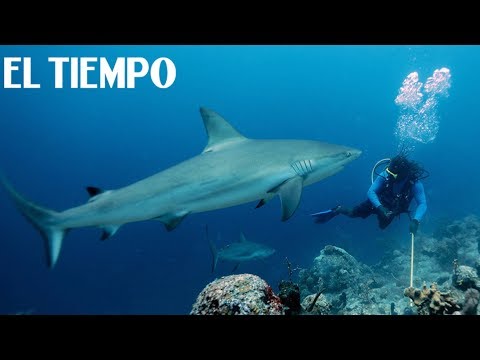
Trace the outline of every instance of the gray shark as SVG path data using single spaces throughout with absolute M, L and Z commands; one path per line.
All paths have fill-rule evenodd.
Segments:
M 234 206 L 258 200 L 257 208 L 262 206 L 278 194 L 282 211 L 281 220 L 286 221 L 294 214 L 300 202 L 303 188 L 337 173 L 346 165 L 359 157 L 362 151 L 350 147 L 309 140 L 297 140 L 253 139 L 245 137 L 216 112 L 202 107 L 200 111 L 208 137 L 207 145 L 200 154 L 146 178 L 121 188 L 105 191 L 95 187 L 86 188 L 91 198 L 84 204 L 59 212 L 35 204 L 17 192 L 4 176 L 0 176 L 0 180 L 19 210 L 44 238 L 48 268 L 53 268 L 58 259 L 64 237 L 72 229 L 86 227 L 97 227 L 103 230 L 102 239 L 111 238 L 123 224 L 147 220 L 161 221 L 168 231 L 175 229 L 187 215 Z
M 245 236 L 243 232 L 240 233 L 239 241 L 231 243 L 217 250 L 215 243 L 208 237 L 208 227 L 207 230 L 207 239 L 209 243 L 213 259 L 212 264 L 212 274 L 215 270 L 219 260 L 235 262 L 235 266 L 232 271 L 236 270 L 240 263 L 256 260 L 261 260 L 267 258 L 275 253 L 275 249 L 271 248 L 266 245 L 246 240 Z M 220 235 L 218 234 L 217 238 L 219 239 Z

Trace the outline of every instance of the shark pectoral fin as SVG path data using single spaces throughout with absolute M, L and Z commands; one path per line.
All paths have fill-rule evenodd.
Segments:
M 256 206 L 255 208 L 258 208 L 263 206 L 264 205 L 273 198 L 277 194 L 273 193 L 267 193 L 267 195 L 262 199 L 259 202 Z
M 182 212 L 170 213 L 166 214 L 156 218 L 154 219 L 161 221 L 165 226 L 167 231 L 171 231 L 175 229 L 180 223 L 189 213 L 188 211 L 180 211 Z
M 278 193 L 281 201 L 282 211 L 282 216 L 281 220 L 284 221 L 288 220 L 294 213 L 298 207 L 300 202 L 303 186 L 303 178 L 300 176 L 296 176 L 289 179 L 284 182 L 271 191 Z
M 241 263 L 237 263 L 234 267 L 231 272 L 233 273 L 234 272 L 237 270 L 240 264 Z
M 111 237 L 117 232 L 121 225 L 109 225 L 102 227 L 102 234 L 100 239 L 103 241 Z

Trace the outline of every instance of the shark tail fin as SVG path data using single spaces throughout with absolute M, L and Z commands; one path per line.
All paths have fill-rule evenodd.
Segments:
M 213 241 L 209 238 L 208 231 L 208 225 L 206 225 L 206 237 L 209 242 L 210 252 L 211 250 L 212 256 L 212 274 L 215 270 L 218 262 L 218 252 L 216 247 Z
M 59 256 L 63 239 L 68 231 L 68 229 L 62 228 L 59 224 L 59 213 L 39 206 L 28 200 L 18 193 L 8 181 L 0 173 L 0 182 L 4 187 L 14 202 L 17 208 L 22 214 L 40 233 L 44 239 L 46 252 L 47 264 L 50 269 L 54 267 Z

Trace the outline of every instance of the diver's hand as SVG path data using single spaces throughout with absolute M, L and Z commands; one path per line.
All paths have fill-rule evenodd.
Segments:
M 419 221 L 416 219 L 412 219 L 410 222 L 409 230 L 411 234 L 413 234 L 415 236 L 417 232 L 419 224 Z
M 385 220 L 389 219 L 392 216 L 393 212 L 389 210 L 382 205 L 380 205 L 377 209 L 379 216 Z

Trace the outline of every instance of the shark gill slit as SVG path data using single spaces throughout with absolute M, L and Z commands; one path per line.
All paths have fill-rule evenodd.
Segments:
M 309 171 L 306 165 L 306 164 L 305 160 L 302 160 L 301 162 L 302 168 L 302 170 L 304 166 L 305 167 L 305 171 L 304 173 L 305 175 L 309 173 Z

